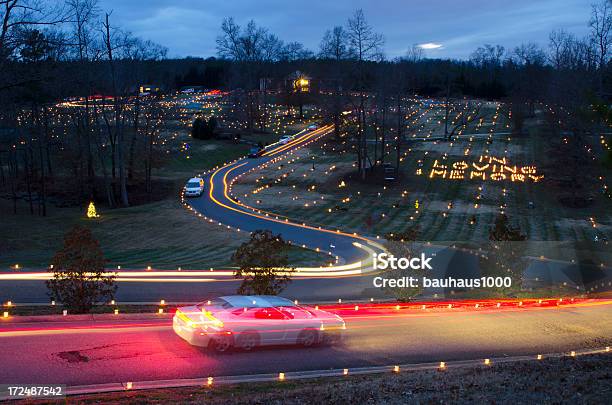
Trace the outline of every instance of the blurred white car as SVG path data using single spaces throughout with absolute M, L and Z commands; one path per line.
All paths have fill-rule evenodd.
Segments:
M 294 138 L 291 136 L 282 136 L 279 140 L 278 142 L 283 145 L 286 144 L 292 140 Z
M 192 345 L 212 348 L 219 352 L 224 352 L 234 347 L 244 350 L 250 350 L 258 346 L 289 344 L 298 344 L 308 347 L 324 342 L 329 343 L 341 340 L 346 327 L 344 320 L 338 315 L 311 307 L 298 305 L 287 299 L 275 296 L 245 296 L 237 295 L 235 296 L 224 296 L 192 306 L 178 308 L 173 319 L 173 330 L 182 338 Z
M 318 124 L 314 123 L 310 125 L 306 128 L 309 130 L 315 130 L 319 128 Z
M 204 188 L 204 180 L 199 177 L 195 177 L 190 179 L 187 183 L 185 187 L 185 197 L 197 197 L 202 195 Z

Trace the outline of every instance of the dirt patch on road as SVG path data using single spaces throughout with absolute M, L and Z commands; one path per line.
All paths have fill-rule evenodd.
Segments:
M 78 351 L 65 351 L 57 354 L 58 357 L 62 359 L 67 361 L 69 363 L 75 363 L 88 362 L 89 358 L 88 357 L 83 355 Z

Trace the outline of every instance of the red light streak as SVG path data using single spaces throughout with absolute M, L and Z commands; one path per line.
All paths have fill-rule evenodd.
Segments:
M 520 312 L 524 311 L 551 310 L 576 307 L 583 307 L 603 305 L 612 305 L 612 299 L 564 298 L 562 302 L 556 298 L 541 299 L 541 305 L 538 299 L 506 300 L 464 300 L 419 302 L 402 304 L 399 311 L 395 309 L 396 303 L 359 303 L 359 311 L 354 311 L 354 304 L 340 304 L 318 305 L 319 309 L 341 316 L 347 323 L 347 330 L 358 328 L 378 328 L 380 325 L 361 325 L 360 322 L 381 319 L 404 317 L 439 317 L 450 318 L 456 315 L 465 314 L 490 314 L 505 311 Z M 97 323 L 93 325 L 69 325 L 64 321 L 67 325 L 55 327 L 18 327 L 19 323 L 10 322 L 4 327 L 15 325 L 15 328 L 0 330 L 0 336 L 14 333 L 41 332 L 52 332 L 91 331 L 109 329 L 122 329 L 156 327 L 170 328 L 168 320 L 159 320 L 155 322 L 127 323 Z M 314 308 L 314 304 L 306 306 L 300 307 L 304 309 Z M 453 308 L 447 309 L 450 302 Z M 478 308 L 474 307 L 476 303 L 480 304 Z M 425 310 L 421 309 L 423 305 L 427 306 Z M 502 304 L 498 309 L 497 305 L 498 302 Z

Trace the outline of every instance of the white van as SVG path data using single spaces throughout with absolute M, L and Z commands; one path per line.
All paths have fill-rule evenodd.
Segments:
M 195 177 L 190 179 L 187 183 L 185 187 L 185 197 L 196 197 L 201 196 L 204 190 L 204 180 L 199 177 Z

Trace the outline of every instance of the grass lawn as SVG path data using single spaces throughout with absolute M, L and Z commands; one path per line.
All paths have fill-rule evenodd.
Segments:
M 238 246 L 248 239 L 248 234 L 229 231 L 209 222 L 197 220 L 194 216 L 180 206 L 177 198 L 129 208 L 98 211 L 100 219 L 85 219 L 85 211 L 72 208 L 51 209 L 46 218 L 26 214 L 8 215 L 0 224 L 0 232 L 3 236 L 0 257 L 0 268 L 6 268 L 17 263 L 23 267 L 47 267 L 55 251 L 61 247 L 64 233 L 75 224 L 88 225 L 99 242 L 110 267 L 120 265 L 124 268 L 144 268 L 148 266 L 161 269 L 175 269 L 180 266 L 185 269 L 200 269 L 231 265 L 230 257 Z M 291 263 L 303 265 L 317 265 L 327 259 L 327 255 L 304 249 L 292 247 L 289 252 Z M 9 210 L 11 206 L 2 200 L 0 209 Z
M 239 143 L 235 144 L 229 141 L 201 140 L 195 140 L 188 136 L 179 139 L 189 145 L 188 149 L 182 152 L 168 161 L 164 166 L 155 173 L 156 177 L 181 180 L 197 173 L 222 164 L 247 154 L 250 149 L 249 145 Z

